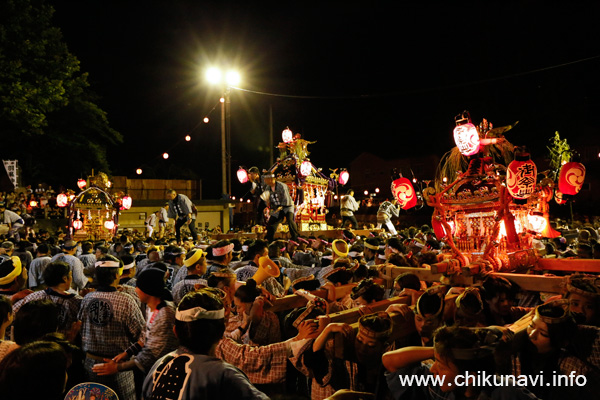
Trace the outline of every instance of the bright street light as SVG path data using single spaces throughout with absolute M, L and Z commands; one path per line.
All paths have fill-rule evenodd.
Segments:
M 226 197 L 231 194 L 231 166 L 230 127 L 230 87 L 237 85 L 241 82 L 241 77 L 238 72 L 231 70 L 225 72 L 215 67 L 211 67 L 206 70 L 206 79 L 210 84 L 219 85 L 223 88 L 223 95 L 220 100 L 221 104 L 221 156 L 222 178 L 222 194 Z

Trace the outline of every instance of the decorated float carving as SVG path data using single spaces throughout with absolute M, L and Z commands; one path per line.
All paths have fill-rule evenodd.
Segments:
M 552 199 L 555 186 L 555 181 L 546 177 L 538 182 L 537 169 L 526 149 L 513 146 L 503 135 L 514 126 L 496 128 L 485 120 L 477 126 L 473 125 L 467 111 L 456 117 L 457 127 L 454 133 L 457 146 L 445 155 L 440 165 L 435 186 L 424 189 L 424 196 L 429 206 L 433 207 L 432 224 L 436 236 L 447 243 L 451 251 L 442 254 L 440 263 L 431 266 L 439 272 L 458 271 L 477 273 L 485 271 L 518 271 L 533 266 L 537 260 L 537 255 L 533 247 L 533 238 L 554 237 L 560 235 L 550 227 L 548 220 L 548 202 Z M 572 172 L 571 182 L 579 183 L 581 172 Z

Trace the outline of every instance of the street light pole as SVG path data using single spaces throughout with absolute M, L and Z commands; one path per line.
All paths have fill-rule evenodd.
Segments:
M 222 181 L 222 196 L 224 197 L 228 194 L 227 187 L 227 147 L 226 112 L 225 108 L 226 106 L 225 95 L 221 100 L 221 159 Z
M 225 103 L 226 135 L 226 139 L 227 147 L 226 145 L 227 157 L 227 193 L 228 197 L 231 196 L 231 160 L 232 156 L 231 149 L 231 110 L 230 91 L 230 87 L 227 87 L 225 94 Z

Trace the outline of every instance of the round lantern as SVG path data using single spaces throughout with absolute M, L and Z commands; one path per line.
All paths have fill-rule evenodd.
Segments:
M 130 209 L 132 205 L 132 199 L 130 196 L 126 195 L 122 198 L 122 205 L 121 209 L 126 210 Z
M 106 220 L 104 223 L 104 227 L 109 230 L 113 230 L 115 226 L 115 224 L 113 220 L 112 219 L 110 220 Z
M 565 195 L 576 195 L 580 191 L 585 178 L 586 170 L 583 164 L 574 161 L 566 163 L 561 167 L 558 185 L 560 192 Z
M 68 204 L 69 200 L 67 195 L 63 193 L 59 193 L 61 194 L 58 194 L 56 199 L 58 208 L 59 207 L 66 207 Z
M 513 198 L 520 200 L 526 199 L 532 195 L 536 189 L 537 177 L 537 168 L 534 162 L 530 158 L 530 154 L 525 152 L 517 154 L 512 162 L 507 166 L 506 181 L 506 187 Z
M 86 180 L 81 178 L 77 182 L 77 186 L 82 190 L 86 187 L 87 183 Z
M 246 170 L 244 168 L 240 167 L 239 168 L 237 172 L 237 177 L 240 183 L 244 184 L 244 183 L 248 182 L 248 174 Z
M 83 225 L 81 220 L 74 220 L 73 223 L 73 227 L 75 230 L 79 230 L 81 229 Z
M 533 211 L 527 216 L 529 224 L 532 230 L 538 233 L 539 233 L 543 232 L 546 227 L 547 223 L 547 221 L 543 213 L 539 211 Z
M 466 156 L 470 156 L 478 153 L 480 148 L 480 141 L 479 134 L 476 127 L 470 122 L 466 122 L 456 126 L 454 130 L 454 139 L 457 146 L 462 155 Z
M 293 139 L 293 135 L 292 131 L 288 128 L 286 128 L 286 129 L 282 131 L 282 138 L 283 142 L 288 143 L 292 141 Z
M 309 176 L 312 170 L 312 165 L 310 161 L 304 161 L 301 163 L 300 170 L 300 174 L 303 176 Z
M 38 206 L 38 205 L 37 201 L 33 200 L 32 199 L 29 203 L 29 206 L 33 208 Z
M 339 184 L 344 185 L 348 182 L 349 178 L 349 172 L 346 170 L 344 170 L 340 172 L 338 180 Z
M 391 190 L 394 197 L 398 202 L 402 209 L 408 209 L 415 206 L 417 202 L 417 197 L 411 182 L 406 178 L 402 177 L 393 181 L 391 185 Z

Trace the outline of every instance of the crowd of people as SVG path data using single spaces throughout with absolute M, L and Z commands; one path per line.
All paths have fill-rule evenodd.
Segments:
M 391 287 L 384 285 L 382 266 L 425 268 L 436 262 L 447 244 L 437 239 L 428 225 L 387 233 L 376 231 L 367 237 L 358 237 L 350 230 L 339 231 L 342 238 L 333 240 L 323 236 L 304 236 L 297 231 L 292 239 L 274 239 L 199 241 L 180 233 L 175 237 L 123 231 L 111 241 L 77 241 L 51 232 L 20 229 L 20 241 L 8 232 L 0 246 L 0 387 L 1 398 L 34 398 L 42 391 L 45 398 L 63 398 L 65 391 L 81 382 L 99 382 L 114 390 L 121 400 L 172 398 L 242 398 L 321 399 L 355 395 L 364 398 L 480 398 L 553 399 L 576 393 L 587 397 L 597 392 L 600 375 L 600 288 L 595 275 L 571 274 L 561 295 L 524 291 L 510 280 L 491 274 L 473 286 L 424 281 L 411 271 L 398 276 Z M 599 228 L 590 223 L 570 235 L 536 242 L 540 257 L 598 259 Z M 451 379 L 484 373 L 490 376 L 539 376 L 546 382 L 556 382 L 557 376 L 585 377 L 585 386 L 524 384 L 485 385 L 475 380 L 452 386 Z M 308 298 L 306 306 L 270 311 L 277 300 L 294 292 Z M 357 331 L 347 323 L 331 322 L 330 314 L 353 309 L 361 311 Z M 191 208 L 181 207 L 175 192 L 171 199 L 172 218 L 181 218 L 180 228 L 189 227 Z M 430 376 L 447 378 L 427 385 L 407 384 L 399 378 Z M 368 305 L 399 297 L 404 301 L 390 301 L 386 311 L 371 312 Z M 399 317 L 406 332 L 394 332 Z M 266 276 L 260 271 L 272 267 L 278 272 Z

